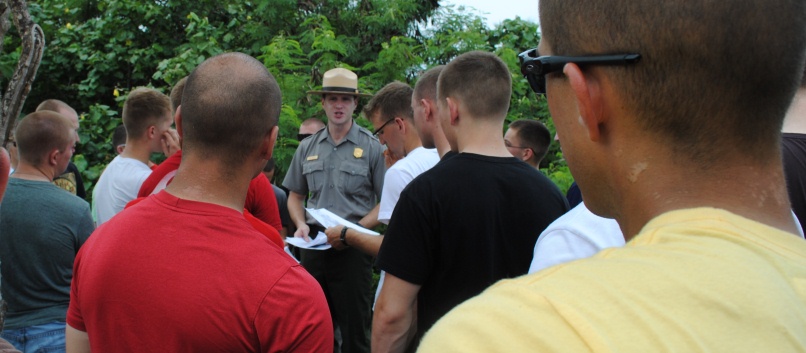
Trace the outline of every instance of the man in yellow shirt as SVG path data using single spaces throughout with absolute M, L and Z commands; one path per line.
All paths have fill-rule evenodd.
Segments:
M 540 0 L 542 38 L 538 49 L 522 53 L 522 70 L 535 92 L 545 94 L 569 166 L 592 213 L 617 219 L 628 243 L 625 247 L 604 250 L 594 257 L 552 267 L 532 275 L 500 282 L 443 317 L 423 339 L 420 352 L 806 352 L 806 241 L 797 237 L 782 170 L 780 143 L 781 123 L 802 75 L 806 42 L 806 3 L 801 1 L 761 0 L 724 1 L 656 0 Z

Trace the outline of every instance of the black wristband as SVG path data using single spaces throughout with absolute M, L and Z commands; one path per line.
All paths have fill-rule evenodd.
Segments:
M 346 233 L 348 228 L 347 226 L 343 226 L 343 227 L 340 234 L 340 240 L 345 246 L 349 246 L 349 245 L 346 240 Z

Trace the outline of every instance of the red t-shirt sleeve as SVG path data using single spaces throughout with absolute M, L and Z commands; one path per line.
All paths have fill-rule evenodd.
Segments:
M 333 348 L 333 328 L 329 309 L 326 300 L 319 284 L 301 266 L 297 265 L 289 268 L 287 272 L 276 282 L 262 302 L 255 317 L 255 329 L 258 334 L 262 352 L 331 352 Z
M 272 185 L 263 173 L 261 173 L 251 180 L 245 204 L 245 208 L 253 215 L 257 218 L 273 227 L 279 232 L 282 230 L 282 225 L 279 212 L 279 209 Z
M 140 197 L 146 197 L 150 195 L 166 175 L 171 172 L 177 170 L 180 164 L 182 155 L 180 150 L 173 154 L 160 164 L 154 168 L 148 178 L 142 184 L 137 196 Z
M 78 330 L 86 332 L 86 329 L 79 305 L 78 291 L 79 283 L 79 272 L 82 254 L 82 250 L 86 247 L 82 247 L 79 251 L 74 261 L 73 274 L 70 293 L 70 300 L 66 318 L 67 324 Z
M 279 232 L 279 231 L 253 216 L 249 211 L 245 209 L 244 212 L 244 217 L 255 229 L 281 248 L 284 248 L 285 244 Z

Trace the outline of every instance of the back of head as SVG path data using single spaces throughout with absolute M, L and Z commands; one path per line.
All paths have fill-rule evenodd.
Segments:
M 171 106 L 169 98 L 164 94 L 152 88 L 141 87 L 130 92 L 124 104 L 122 119 L 125 126 L 128 138 L 139 139 L 145 136 L 148 127 L 157 124 L 171 112 Z
M 472 51 L 461 55 L 452 60 L 442 71 L 437 82 L 437 93 L 440 103 L 449 97 L 458 98 L 466 108 L 469 114 L 477 118 L 492 118 L 503 121 L 508 110 L 511 96 L 511 74 L 506 64 L 499 58 L 491 53 L 479 51 Z
M 410 122 L 413 118 L 411 106 L 411 100 L 413 89 L 408 85 L 399 81 L 395 81 L 388 84 L 376 93 L 363 109 L 363 113 L 367 119 L 371 119 L 379 112 L 384 119 L 391 119 L 395 117 L 407 118 Z
M 246 156 L 257 149 L 262 140 L 277 124 L 281 108 L 281 93 L 278 85 L 271 73 L 257 60 L 245 54 L 239 53 L 227 53 L 210 58 L 197 67 L 188 78 L 183 94 L 181 111 L 183 138 L 183 155 L 192 154 L 202 154 L 206 157 L 216 158 L 229 164 L 237 164 L 245 160 Z
M 806 3 L 801 1 L 765 0 L 750 1 L 636 0 L 541 0 L 540 11 L 543 38 L 547 41 L 553 55 L 567 56 L 620 53 L 639 53 L 642 61 L 630 66 L 595 67 L 608 75 L 623 99 L 625 108 L 636 117 L 646 133 L 654 134 L 678 156 L 703 167 L 736 153 L 759 162 L 772 160 L 776 152 L 782 120 L 801 77 L 806 43 Z
M 440 75 L 445 66 L 446 65 L 438 65 L 426 71 L 420 75 L 416 84 L 415 85 L 414 90 L 415 100 L 425 99 L 430 100 L 435 102 L 437 99 L 437 82 Z
M 74 136 L 73 128 L 71 122 L 64 116 L 52 111 L 45 110 L 32 113 L 23 118 L 18 124 L 15 131 L 15 135 L 20 161 L 35 166 L 39 166 L 46 161 L 47 155 L 54 150 L 63 151 L 70 143 Z
M 187 76 L 185 76 L 176 83 L 171 90 L 170 97 L 172 112 L 176 112 L 176 109 L 181 105 L 182 101 L 182 96 L 187 79 Z
M 509 128 L 516 130 L 518 138 L 520 141 L 521 145 L 530 148 L 533 152 L 534 156 L 532 158 L 539 163 L 547 154 L 551 141 L 551 135 L 547 127 L 541 121 L 524 119 L 525 120 L 516 120 L 509 124 Z
M 77 111 L 66 103 L 60 100 L 56 99 L 47 99 L 39 104 L 36 109 L 36 111 L 50 111 L 59 113 L 63 115 L 74 124 L 78 123 Z
M 325 124 L 321 119 L 313 117 L 312 118 L 308 118 L 304 120 L 301 124 L 301 126 L 305 126 L 310 127 L 313 131 L 317 131 L 322 128 L 325 127 Z

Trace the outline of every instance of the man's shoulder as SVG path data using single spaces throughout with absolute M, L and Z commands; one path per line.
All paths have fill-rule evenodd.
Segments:
M 16 178 L 9 178 L 8 193 L 7 198 L 12 201 L 15 197 L 8 197 L 16 194 L 26 199 L 33 197 L 48 200 L 49 208 L 57 209 L 65 211 L 71 209 L 84 210 L 89 209 L 89 205 L 86 201 L 71 193 L 62 189 L 57 186 L 50 183 L 42 182 L 33 182 Z

